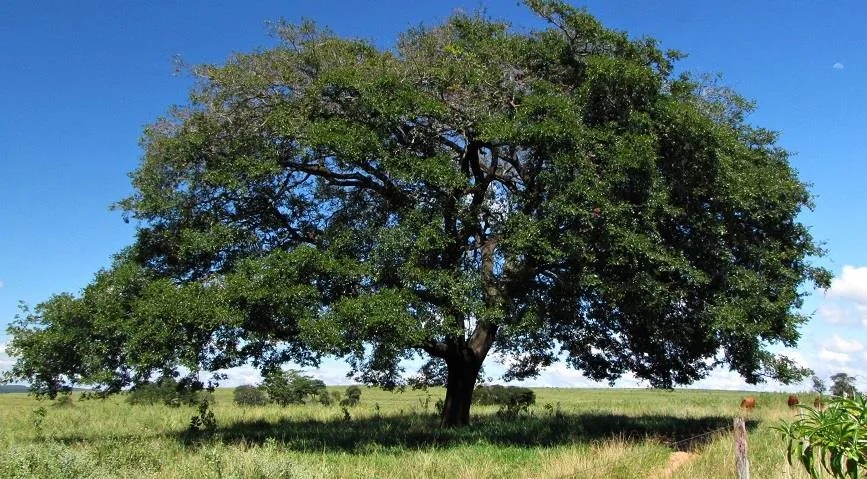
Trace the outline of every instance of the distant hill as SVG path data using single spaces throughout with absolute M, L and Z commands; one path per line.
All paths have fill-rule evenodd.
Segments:
M 0 385 L 0 394 L 7 393 L 25 393 L 29 391 L 29 387 L 22 385 Z

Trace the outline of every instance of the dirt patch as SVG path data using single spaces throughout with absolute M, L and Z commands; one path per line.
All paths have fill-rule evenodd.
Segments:
M 683 451 L 679 451 L 672 453 L 665 468 L 656 475 L 657 478 L 668 478 L 679 468 L 697 456 L 697 454 Z

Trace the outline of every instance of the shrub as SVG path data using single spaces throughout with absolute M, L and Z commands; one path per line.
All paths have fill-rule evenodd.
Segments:
M 351 386 L 346 389 L 345 393 L 345 397 L 340 401 L 340 405 L 345 407 L 350 406 L 356 406 L 360 402 L 360 398 L 362 394 L 361 388 L 357 386 Z
M 290 404 L 304 404 L 308 398 L 313 397 L 319 398 L 321 392 L 325 391 L 326 385 L 320 380 L 300 374 L 300 372 L 292 370 L 287 371 L 277 370 L 267 374 L 263 382 L 263 387 L 266 391 L 270 399 L 282 406 L 286 406 Z
M 73 402 L 70 394 L 60 394 L 55 400 L 53 405 L 56 407 L 61 408 L 74 407 L 74 402 Z
M 318 398 L 319 403 L 324 406 L 332 406 L 335 402 L 332 395 L 325 391 L 320 391 Z
M 188 429 L 188 434 L 195 436 L 202 436 L 211 435 L 217 430 L 217 424 L 215 416 L 210 406 L 208 399 L 203 399 L 199 405 L 198 410 L 198 415 L 192 416 L 190 422 Z
M 799 406 L 805 411 L 803 415 L 789 423 L 785 422 L 774 428 L 782 433 L 783 439 L 787 441 L 787 458 L 790 464 L 795 460 L 799 461 L 813 478 L 820 478 L 822 468 L 836 478 L 853 477 L 860 477 L 867 472 L 867 443 L 864 438 L 867 427 L 867 399 L 863 396 L 857 395 L 853 398 L 835 397 L 828 400 L 827 408 L 823 410 L 813 408 L 803 405 Z
M 480 405 L 498 405 L 502 406 L 519 405 L 527 408 L 535 403 L 535 394 L 531 389 L 513 386 L 508 386 L 492 385 L 490 386 L 480 386 L 476 388 L 473 397 L 473 403 Z
M 233 397 L 234 403 L 240 406 L 250 407 L 251 406 L 264 406 L 268 401 L 266 394 L 258 387 L 250 385 L 243 385 L 235 388 L 233 392 Z
M 193 406 L 199 404 L 206 397 L 213 402 L 212 396 L 207 394 L 201 390 L 201 384 L 189 382 L 178 382 L 172 378 L 164 378 L 154 383 L 146 383 L 135 386 L 129 393 L 127 400 L 130 404 L 137 405 L 147 405 L 161 403 L 174 407 L 178 407 L 182 405 L 189 405 Z

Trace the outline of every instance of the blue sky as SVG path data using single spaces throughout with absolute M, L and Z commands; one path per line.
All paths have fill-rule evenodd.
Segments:
M 175 75 L 173 59 L 177 54 L 187 63 L 220 63 L 231 53 L 272 45 L 264 22 L 282 17 L 293 22 L 306 16 L 344 35 L 373 39 L 379 46 L 390 46 L 399 32 L 420 22 L 438 23 L 456 9 L 474 10 L 483 5 L 491 16 L 510 19 L 516 26 L 539 26 L 538 20 L 514 1 L 415 0 L 395 1 L 166 1 L 135 2 L 42 0 L 38 2 L 0 1 L 0 330 L 0 346 L 6 342 L 5 326 L 16 313 L 19 299 L 33 305 L 56 292 L 78 292 L 119 249 L 131 242 L 134 229 L 107 207 L 131 192 L 127 174 L 136 167 L 140 154 L 137 142 L 143 127 L 175 104 L 185 103 L 190 78 Z M 867 251 L 862 245 L 865 237 L 867 124 L 861 119 L 867 108 L 867 38 L 862 33 L 867 4 L 853 0 L 833 2 L 714 2 L 631 0 L 582 3 L 606 25 L 629 32 L 632 37 L 648 35 L 690 55 L 679 67 L 699 73 L 723 73 L 723 82 L 759 104 L 752 122 L 782 132 L 781 145 L 795 153 L 791 162 L 816 195 L 816 211 L 802 215 L 816 237 L 826 243 L 830 254 L 820 261 L 838 275 L 829 293 L 816 292 L 804 308 L 815 313 L 794 356 L 824 376 L 842 370 L 857 375 L 862 390 L 867 388 Z M 534 385 L 588 385 L 586 380 L 559 365 L 544 373 Z M 732 388 L 745 387 L 738 378 L 721 370 L 698 386 Z M 344 381 L 340 363 L 329 363 L 318 374 L 332 382 Z M 250 370 L 233 371 L 233 382 L 256 379 Z M 11 362 L 0 347 L 0 370 Z M 627 377 L 620 385 L 635 385 Z

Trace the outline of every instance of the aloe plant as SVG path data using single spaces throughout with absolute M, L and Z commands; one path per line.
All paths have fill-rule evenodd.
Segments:
M 798 418 L 790 422 L 783 421 L 776 429 L 782 433 L 783 439 L 787 441 L 787 459 L 791 465 L 796 460 L 801 463 L 813 478 L 821 478 L 823 469 L 835 478 L 867 478 L 867 397 L 858 394 L 851 398 L 841 397 L 832 398 L 825 409 L 817 409 L 801 404 L 802 412 Z

